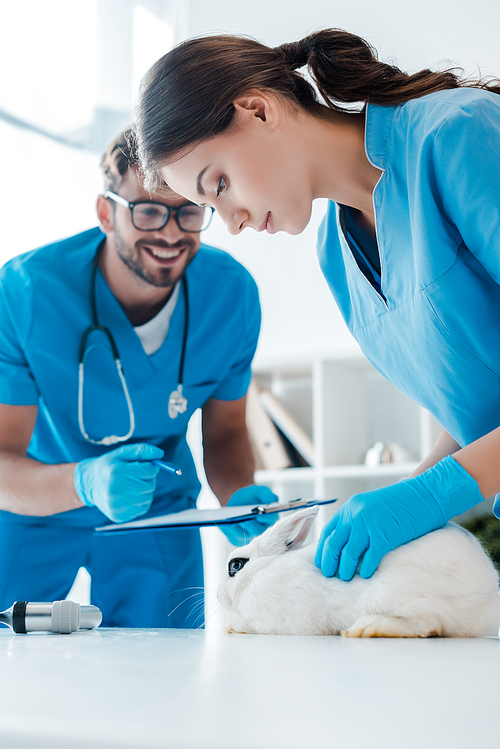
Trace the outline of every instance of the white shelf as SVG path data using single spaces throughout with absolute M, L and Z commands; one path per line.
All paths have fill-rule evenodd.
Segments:
M 353 477 L 374 478 L 400 476 L 406 476 L 413 472 L 418 466 L 418 461 L 413 462 L 401 463 L 391 463 L 373 467 L 368 467 L 364 465 L 356 465 L 332 466 L 323 468 L 320 472 L 327 478 L 342 478 Z
M 373 467 L 368 467 L 362 464 L 323 467 L 321 468 L 311 467 L 282 469 L 274 471 L 268 470 L 258 470 L 255 474 L 256 483 L 262 483 L 280 481 L 295 482 L 320 476 L 324 478 L 351 478 L 355 477 L 366 478 L 375 478 L 401 476 L 406 476 L 412 473 L 418 466 L 418 461 L 403 463 L 391 463 Z
M 255 475 L 256 482 L 268 485 L 284 500 L 294 498 L 300 493 L 321 497 L 338 496 L 337 508 L 353 494 L 390 484 L 411 474 L 428 453 L 442 429 L 429 413 L 402 394 L 377 372 L 360 351 L 350 350 L 342 352 L 319 354 L 307 358 L 262 360 L 254 365 L 254 376 L 259 384 L 270 390 L 313 441 L 317 464 L 310 467 L 275 470 L 258 470 Z M 368 467 L 363 463 L 367 450 L 379 441 L 396 443 L 406 452 L 409 460 Z

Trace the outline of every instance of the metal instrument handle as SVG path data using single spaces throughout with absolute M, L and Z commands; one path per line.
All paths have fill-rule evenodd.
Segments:
M 259 514 L 264 514 L 272 512 L 280 511 L 293 508 L 298 508 L 303 507 L 308 505 L 311 500 L 305 499 L 298 499 L 287 502 L 278 502 L 272 503 L 265 505 L 260 505 L 252 509 L 252 513 Z

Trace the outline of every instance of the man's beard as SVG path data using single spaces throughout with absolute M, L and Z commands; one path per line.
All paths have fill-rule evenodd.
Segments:
M 124 242 L 121 234 L 115 228 L 115 247 L 118 255 L 125 265 L 140 278 L 150 285 L 160 288 L 172 286 L 178 281 L 196 254 L 196 240 L 190 237 L 185 237 L 180 241 L 172 245 L 165 242 L 140 240 L 132 247 Z M 141 258 L 141 245 L 153 246 L 163 249 L 174 250 L 180 248 L 186 248 L 183 253 L 186 258 L 181 269 L 164 267 L 158 266 L 157 273 L 151 273 L 143 264 Z

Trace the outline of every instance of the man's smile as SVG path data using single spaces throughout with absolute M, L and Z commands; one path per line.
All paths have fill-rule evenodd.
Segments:
M 182 246 L 176 247 L 168 247 L 152 244 L 140 243 L 140 249 L 144 250 L 158 262 L 158 261 L 162 264 L 172 264 L 187 250 L 187 244 L 182 244 Z

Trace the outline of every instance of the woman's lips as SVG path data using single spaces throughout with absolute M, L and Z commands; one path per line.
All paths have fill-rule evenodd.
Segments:
M 271 234 L 275 233 L 274 232 L 274 228 L 272 220 L 272 216 L 271 211 L 269 211 L 266 216 L 265 220 L 264 221 L 260 226 L 257 231 L 260 232 L 264 231 L 264 230 Z
M 272 215 L 270 211 L 269 211 L 266 224 L 266 231 L 270 234 L 274 234 L 275 232 Z

